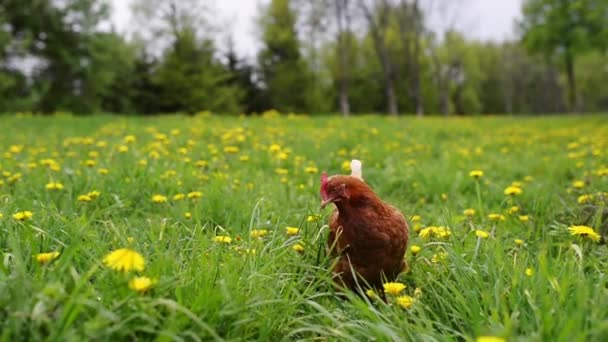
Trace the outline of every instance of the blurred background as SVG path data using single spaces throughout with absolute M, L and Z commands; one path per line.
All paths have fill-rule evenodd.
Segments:
M 66 112 L 80 114 L 107 112 L 129 114 L 145 114 L 210 111 L 222 114 L 259 113 L 272 109 L 286 112 L 352 115 L 362 113 L 413 114 L 417 115 L 538 114 L 573 112 L 598 112 L 608 110 L 608 0 L 217 0 L 2 0 L 0 4 L 0 113 L 26 112 L 41 113 Z

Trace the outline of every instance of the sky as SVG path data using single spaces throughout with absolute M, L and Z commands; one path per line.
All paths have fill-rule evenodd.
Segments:
M 438 28 L 447 23 L 453 25 L 471 39 L 490 40 L 498 41 L 514 37 L 514 22 L 521 14 L 521 4 L 523 0 L 442 0 L 452 3 L 453 11 L 445 15 L 438 15 L 430 20 L 430 26 Z M 215 0 L 214 7 L 218 9 L 215 16 L 221 22 L 220 26 L 232 32 L 235 39 L 236 50 L 239 54 L 250 57 L 254 57 L 260 45 L 258 34 L 255 27 L 255 19 L 258 15 L 260 4 L 268 3 L 268 0 Z M 128 32 L 130 23 L 130 6 L 131 0 L 110 0 L 113 7 L 113 21 L 117 29 L 122 32 Z M 422 6 L 432 0 L 420 0 Z

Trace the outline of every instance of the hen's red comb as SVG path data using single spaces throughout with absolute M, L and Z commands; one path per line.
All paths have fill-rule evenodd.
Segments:
M 326 199 L 327 197 L 328 175 L 327 177 L 327 171 L 323 171 L 321 175 L 321 181 L 320 192 L 322 199 Z

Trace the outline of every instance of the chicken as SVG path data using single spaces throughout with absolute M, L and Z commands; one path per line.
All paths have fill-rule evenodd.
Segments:
M 399 210 L 387 203 L 382 201 L 362 179 L 361 164 L 358 160 L 353 160 L 351 164 L 352 174 L 327 177 L 326 171 L 322 174 L 320 191 L 322 208 L 331 203 L 336 207 L 329 219 L 329 225 L 330 231 L 328 241 L 331 255 L 338 258 L 333 269 L 334 280 L 339 287 L 356 291 L 358 286 L 364 287 L 381 288 L 384 282 L 394 280 L 406 267 L 404 258 L 409 236 L 409 227 L 404 217 Z

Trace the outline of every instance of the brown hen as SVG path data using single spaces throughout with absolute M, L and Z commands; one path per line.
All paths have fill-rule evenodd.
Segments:
M 384 282 L 394 280 L 405 268 L 404 256 L 407 246 L 409 235 L 409 230 L 407 222 L 399 210 L 387 203 L 382 201 L 364 181 L 361 176 L 360 162 L 355 160 L 351 165 L 353 172 L 350 176 L 346 175 L 337 175 L 328 177 L 324 171 L 321 180 L 321 191 L 322 207 L 333 202 L 336 208 L 329 218 L 329 225 L 330 231 L 328 243 L 331 249 L 331 255 L 338 258 L 333 269 L 334 279 L 338 285 L 355 291 L 358 286 L 363 287 L 370 286 L 374 288 L 381 288 Z

